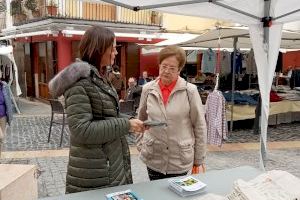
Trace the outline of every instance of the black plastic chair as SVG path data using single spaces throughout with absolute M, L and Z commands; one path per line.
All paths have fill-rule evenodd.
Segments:
M 126 101 L 120 102 L 120 113 L 126 114 L 129 115 L 134 116 L 136 112 L 135 111 L 135 107 L 134 103 L 136 103 L 132 100 L 128 100 Z
M 59 100 L 55 99 L 49 99 L 51 106 L 51 118 L 49 131 L 48 140 L 48 144 L 50 141 L 50 139 L 52 127 L 53 124 L 57 124 L 62 125 L 61 133 L 60 146 L 62 146 L 63 135 L 64 131 L 64 127 L 66 123 L 66 114 L 64 108 L 62 104 Z M 60 120 L 54 120 L 54 114 L 57 114 L 62 115 L 62 121 Z

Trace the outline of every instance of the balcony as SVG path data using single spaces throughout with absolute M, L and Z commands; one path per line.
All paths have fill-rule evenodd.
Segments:
M 42 20 L 48 18 L 72 19 L 85 20 L 107 22 L 120 23 L 135 24 L 140 25 L 161 26 L 161 14 L 155 11 L 148 10 L 144 10 L 136 12 L 128 9 L 116 6 L 112 4 L 105 3 L 100 1 L 96 3 L 94 2 L 89 2 L 82 0 L 12 0 L 11 5 L 11 13 L 13 17 L 13 24 L 18 25 L 32 22 Z

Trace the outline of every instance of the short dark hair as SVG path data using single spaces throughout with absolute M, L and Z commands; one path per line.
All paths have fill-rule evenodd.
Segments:
M 92 65 L 96 67 L 100 67 L 101 60 L 103 55 L 108 48 L 112 46 L 114 41 L 115 37 L 114 33 L 109 29 L 101 26 L 93 26 L 88 29 L 87 29 L 80 42 L 79 48 L 80 52 L 80 56 L 81 60 L 87 62 Z

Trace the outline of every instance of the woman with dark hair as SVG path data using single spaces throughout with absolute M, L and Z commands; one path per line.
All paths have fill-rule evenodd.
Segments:
M 129 148 L 125 137 L 130 131 L 135 132 L 144 132 L 144 127 L 143 122 L 137 119 L 121 118 L 119 111 L 118 96 L 115 90 L 106 77 L 106 67 L 113 64 L 117 52 L 115 47 L 116 43 L 115 36 L 113 32 L 105 27 L 95 26 L 88 29 L 83 36 L 80 45 L 80 55 L 81 59 L 69 66 L 54 77 L 49 84 L 49 88 L 52 95 L 57 97 L 64 94 L 68 122 L 70 131 L 70 150 L 69 161 L 66 180 L 66 192 L 70 193 L 126 184 L 132 183 L 132 179 Z

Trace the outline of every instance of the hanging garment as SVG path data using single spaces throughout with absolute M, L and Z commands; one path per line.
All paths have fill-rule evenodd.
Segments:
M 8 83 L 10 79 L 10 67 L 11 66 L 7 65 L 5 67 L 5 77 L 4 78 L 5 82 L 7 82 Z
M 300 69 L 295 69 L 294 71 L 293 69 L 290 80 L 290 85 L 291 89 L 294 89 L 294 87 L 300 87 Z
M 245 105 L 256 105 L 257 103 L 257 101 L 251 96 L 247 94 L 242 94 L 239 92 L 234 92 L 234 104 Z M 228 91 L 223 93 L 224 97 L 225 98 L 227 102 L 231 102 L 232 95 L 232 91 Z
M 271 91 L 270 94 L 270 102 L 277 102 L 282 101 L 282 98 L 279 96 L 278 95 L 275 91 Z
M 252 74 L 256 75 L 257 73 L 257 68 L 255 60 L 254 53 L 253 49 L 251 49 L 249 53 L 245 54 L 245 59 L 247 64 L 246 67 L 246 74 Z
M 202 60 L 202 65 L 201 63 L 202 68 L 202 72 L 205 73 L 215 73 L 216 63 L 216 55 L 214 51 L 210 48 L 208 50 L 203 53 Z
M 221 92 L 216 90 L 214 91 L 208 95 L 206 103 L 206 120 L 208 132 L 207 133 L 207 143 L 210 144 L 221 146 L 222 144 L 223 139 L 226 139 L 228 131 L 227 124 L 226 116 L 225 99 Z
M 1 69 L 1 73 L 2 71 L 1 76 L 1 80 L 4 79 L 5 75 L 5 68 L 3 64 L 2 63 L 0 67 Z
M 247 59 L 246 61 L 247 57 L 246 58 L 247 54 L 248 53 L 242 53 L 242 72 L 240 73 L 245 74 L 246 74 L 247 64 Z
M 220 52 L 221 54 L 220 56 L 221 60 L 220 58 L 221 66 L 221 73 L 219 73 L 223 76 L 226 76 L 230 74 L 231 72 L 231 62 L 230 53 L 228 51 L 224 50 Z
M 233 72 L 233 69 L 235 69 L 235 73 L 238 74 L 240 74 L 242 70 L 242 54 L 240 52 L 236 52 L 236 56 L 235 58 L 236 62 L 234 67 L 233 66 L 233 60 L 234 52 L 232 52 L 231 55 L 231 72 Z

